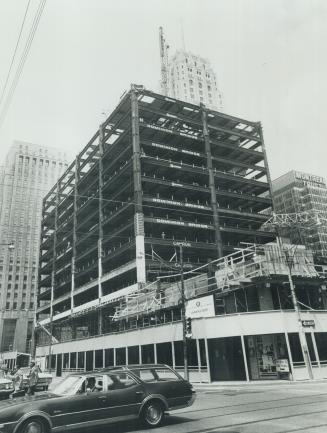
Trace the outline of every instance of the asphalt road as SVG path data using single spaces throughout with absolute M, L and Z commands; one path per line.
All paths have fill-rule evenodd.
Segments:
M 289 433 L 293 432 L 320 433 L 327 433 L 327 382 L 317 382 L 315 383 L 297 383 L 289 385 L 260 385 L 254 386 L 248 385 L 236 387 L 223 387 L 206 390 L 198 391 L 197 399 L 192 407 L 174 412 L 166 418 L 162 427 L 150 430 L 154 433 L 222 433 Z M 150 431 L 144 428 L 136 421 L 113 424 L 105 428 L 97 428 L 97 433 L 145 433 Z M 91 433 L 91 429 L 83 429 L 80 433 Z

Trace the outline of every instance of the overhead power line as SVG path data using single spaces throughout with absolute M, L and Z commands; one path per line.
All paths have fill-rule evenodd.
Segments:
M 38 25 L 46 3 L 46 0 L 40 0 L 40 2 L 34 17 L 32 25 L 27 39 L 25 45 L 23 52 L 21 56 L 20 61 L 13 80 L 9 90 L 2 109 L 0 115 L 0 128 L 2 126 L 9 108 L 16 89 L 29 53 L 31 48 Z
M 6 78 L 4 86 L 3 86 L 0 98 L 0 108 L 3 101 L 5 93 L 9 79 L 10 75 L 15 59 L 17 51 L 21 38 L 21 37 L 26 19 L 30 4 L 31 0 L 28 0 L 27 6 L 26 6 L 24 15 L 19 34 L 14 51 L 11 61 L 10 65 Z

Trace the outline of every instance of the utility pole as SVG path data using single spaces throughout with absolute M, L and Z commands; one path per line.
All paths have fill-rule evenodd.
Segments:
M 184 275 L 183 252 L 183 242 L 174 242 L 174 245 L 179 246 L 180 254 L 180 267 L 181 275 L 180 273 L 181 291 L 181 317 L 182 321 L 183 341 L 183 349 L 184 369 L 184 377 L 187 381 L 189 379 L 188 362 L 188 354 L 187 345 L 186 328 L 185 295 Z
M 54 287 L 55 275 L 54 271 L 52 271 L 51 278 L 51 293 L 50 312 L 50 324 L 49 340 L 50 338 L 49 345 L 49 353 L 48 357 L 49 363 L 48 368 L 50 374 L 52 371 L 52 349 L 53 329 L 53 309 L 54 291 Z
M 302 323 L 301 313 L 299 307 L 296 293 L 292 275 L 292 267 L 294 260 L 294 254 L 292 259 L 290 258 L 287 252 L 283 250 L 281 238 L 279 234 L 279 230 L 276 228 L 277 237 L 277 241 L 280 252 L 285 255 L 285 260 L 286 260 L 288 280 L 290 288 L 291 296 L 293 307 L 297 317 L 299 334 L 300 341 L 300 345 L 301 345 L 305 363 L 309 374 L 309 378 L 312 380 L 314 378 L 312 368 L 310 357 L 305 334 Z M 297 251 L 295 249 L 294 253 Z
M 319 214 L 314 212 L 301 212 L 303 213 L 283 214 L 279 214 L 273 213 L 271 218 L 264 223 L 262 227 L 271 228 L 275 230 L 278 248 L 282 257 L 285 257 L 287 268 L 287 275 L 290 288 L 291 296 L 293 307 L 297 317 L 300 343 L 302 349 L 304 360 L 310 379 L 314 379 L 309 352 L 306 339 L 306 335 L 303 327 L 300 308 L 299 307 L 292 275 L 292 267 L 294 260 L 294 253 L 292 260 L 283 247 L 282 239 L 280 233 L 280 228 L 305 227 L 313 225 L 320 225 Z

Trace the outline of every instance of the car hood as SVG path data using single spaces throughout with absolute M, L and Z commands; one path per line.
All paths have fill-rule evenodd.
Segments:
M 39 401 L 52 399 L 55 398 L 59 398 L 61 397 L 57 395 L 52 393 L 41 392 L 43 393 L 38 393 L 37 395 L 31 396 L 17 397 L 12 399 L 0 401 L 0 411 L 8 408 L 14 406 L 22 404 L 26 404 Z

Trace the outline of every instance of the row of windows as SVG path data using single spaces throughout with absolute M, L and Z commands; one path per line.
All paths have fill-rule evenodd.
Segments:
M 12 307 L 11 309 L 11 304 L 12 303 L 8 302 L 6 304 L 6 310 L 19 310 L 17 309 L 23 310 L 27 308 L 26 305 L 26 303 L 24 302 L 21 303 L 20 308 L 18 308 L 18 304 L 17 302 L 13 302 Z M 33 310 L 34 308 L 34 302 L 30 302 L 29 306 L 29 310 Z

